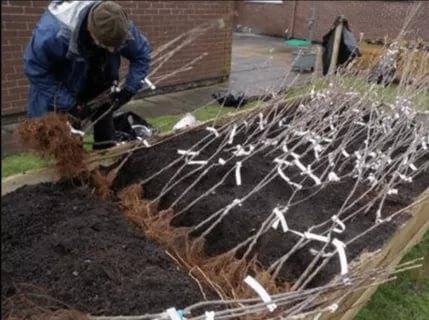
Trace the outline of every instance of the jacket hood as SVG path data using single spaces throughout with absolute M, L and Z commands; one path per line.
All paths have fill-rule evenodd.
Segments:
M 102 2 L 99 0 L 94 0 L 90 1 L 53 1 L 48 5 L 48 10 L 57 20 L 61 26 L 61 32 L 67 33 L 70 40 L 69 46 L 68 53 L 71 54 L 79 55 L 78 40 L 79 33 L 83 22 L 89 10 L 96 4 Z

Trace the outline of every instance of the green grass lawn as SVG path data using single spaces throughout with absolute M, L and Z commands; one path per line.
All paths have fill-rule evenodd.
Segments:
M 24 153 L 22 154 L 9 156 L 2 160 L 2 165 L 1 170 L 2 178 L 5 177 L 20 173 L 23 173 L 27 171 L 32 170 L 40 169 L 47 166 L 48 163 L 49 162 L 32 153 Z
M 12 175 L 25 172 L 29 170 L 42 168 L 47 166 L 50 162 L 43 159 L 37 155 L 32 153 L 23 153 L 23 154 L 8 156 L 2 159 L 2 178 Z M 220 117 L 239 111 L 234 108 L 222 108 L 217 105 L 209 105 L 198 109 L 193 112 L 194 116 L 201 121 L 206 121 L 216 117 Z M 166 115 L 147 119 L 160 133 L 163 133 L 171 131 L 174 125 L 183 115 Z M 84 148 L 90 151 L 93 140 L 93 135 L 88 135 L 84 137 Z M 250 102 L 238 110 L 241 110 L 257 107 L 258 102 Z
M 427 232 L 422 241 L 409 252 L 403 259 L 404 262 L 410 260 L 421 257 L 425 257 L 424 266 L 423 268 L 402 273 L 398 275 L 398 279 L 392 282 L 380 286 L 372 297 L 370 301 L 359 313 L 355 320 L 380 320 L 384 319 L 407 320 L 429 320 L 429 232 Z
M 253 102 L 248 103 L 238 110 L 235 108 L 221 107 L 217 105 L 208 105 L 191 112 L 196 118 L 198 120 L 203 122 L 218 117 L 223 117 L 230 114 L 238 112 L 240 110 L 250 109 L 258 106 L 258 101 Z M 159 132 L 163 133 L 171 131 L 176 122 L 180 120 L 183 115 L 165 115 L 163 116 L 155 117 L 147 119 L 150 124 L 157 128 Z

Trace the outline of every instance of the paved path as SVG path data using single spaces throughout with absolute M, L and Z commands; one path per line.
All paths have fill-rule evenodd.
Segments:
M 192 111 L 204 105 L 216 103 L 211 96 L 214 92 L 228 88 L 231 92 L 241 91 L 251 97 L 264 95 L 267 91 L 278 91 L 284 89 L 293 84 L 298 85 L 310 79 L 311 74 L 298 74 L 290 71 L 293 60 L 293 49 L 287 47 L 283 39 L 265 36 L 235 33 L 233 37 L 231 71 L 229 81 L 221 84 L 155 96 L 133 101 L 123 109 L 131 110 L 146 118 L 164 115 L 181 114 Z
M 310 78 L 311 73 L 303 74 L 298 74 L 290 70 L 294 59 L 293 54 L 294 48 L 288 47 L 283 39 L 274 37 L 249 34 L 245 34 L 235 33 L 233 40 L 231 73 L 229 83 L 230 90 L 244 91 L 248 96 L 259 96 L 267 93 L 273 91 L 277 92 L 283 90 L 289 86 L 301 84 Z

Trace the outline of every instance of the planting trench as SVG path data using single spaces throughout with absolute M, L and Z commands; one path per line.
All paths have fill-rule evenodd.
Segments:
M 277 205 L 281 204 L 292 195 L 292 190 L 278 177 L 245 202 L 240 207 L 234 208 L 206 238 L 205 253 L 210 256 L 215 256 L 226 252 L 255 233 L 261 224 Z M 270 165 L 277 154 L 267 157 L 260 153 L 244 163 L 242 168 L 243 186 L 237 187 L 233 172 L 229 175 L 225 182 L 205 199 L 197 203 L 184 214 L 173 220 L 172 224 L 178 227 L 186 227 L 195 226 L 214 212 L 249 193 L 259 181 L 265 177 L 271 169 Z M 118 190 L 130 184 L 141 182 L 167 167 L 177 158 L 177 149 L 187 149 L 208 135 L 206 131 L 198 131 L 185 134 L 149 149 L 136 152 L 124 166 L 116 182 L 116 186 Z M 339 210 L 354 184 L 352 178 L 340 182 L 331 184 L 306 200 L 312 194 L 311 189 L 304 191 L 299 200 L 305 200 L 292 208 L 287 213 L 288 226 L 292 229 L 304 231 L 310 226 L 318 224 L 328 219 Z M 291 249 L 298 239 L 292 233 L 282 233 L 272 229 L 263 237 L 255 249 L 259 262 L 266 267 Z M 347 247 L 347 257 L 350 262 L 365 250 L 371 252 L 382 247 L 385 242 L 401 224 L 408 220 L 405 214 L 389 223 L 381 225 Z M 387 215 L 411 204 L 429 185 L 429 172 L 425 171 L 414 179 L 413 183 L 401 186 L 398 195 L 387 198 L 384 207 Z M 225 165 L 212 170 L 195 186 L 190 188 L 187 194 L 173 209 L 179 211 L 212 187 L 232 166 Z M 308 253 L 308 249 L 319 247 L 315 242 L 296 253 L 280 272 L 282 280 L 293 283 L 314 257 Z M 347 226 L 347 232 L 337 237 L 345 242 L 360 234 L 373 225 L 376 208 L 372 208 L 367 213 L 358 215 Z M 144 198 L 155 199 L 168 181 L 184 163 L 180 162 L 143 185 Z M 161 210 L 169 207 L 195 180 L 196 174 L 188 177 L 179 183 L 160 200 L 159 206 Z M 332 259 L 315 280 L 314 285 L 325 283 L 341 270 L 337 259 Z M 203 159 L 214 153 L 219 143 L 213 143 L 198 156 Z M 371 193 L 353 207 L 358 208 L 369 201 Z M 179 176 L 184 176 L 195 168 L 190 166 Z M 361 186 L 358 196 L 367 190 L 367 186 Z M 237 144 L 244 140 L 244 136 L 236 136 Z M 291 169 L 287 176 L 300 175 Z M 428 154 L 421 162 L 429 161 Z
M 100 201 L 88 188 L 62 184 L 45 184 L 20 189 L 4 197 L 2 203 L 2 294 L 3 306 L 9 311 L 13 310 L 16 294 L 31 292 L 38 303 L 52 306 L 52 301 L 40 298 L 40 292 L 64 303 L 62 307 L 73 308 L 92 314 L 136 314 L 160 312 L 171 306 L 181 308 L 204 299 L 196 282 L 167 255 L 162 248 L 146 238 L 141 232 L 127 222 L 116 201 Z M 266 186 L 230 212 L 205 238 L 204 255 L 213 257 L 226 252 L 255 233 L 276 205 L 283 205 L 294 191 L 277 176 Z M 177 149 L 186 150 L 209 135 L 205 129 L 179 135 L 151 148 L 136 151 L 121 169 L 113 187 L 116 192 L 155 175 L 157 176 L 142 185 L 142 198 L 155 199 L 164 187 L 183 165 L 183 161 L 164 170 L 178 158 Z M 176 227 L 193 227 L 213 213 L 249 193 L 270 171 L 273 160 L 278 154 L 258 153 L 242 164 L 243 184 L 238 188 L 233 174 L 229 175 L 220 187 L 173 220 L 172 225 Z M 332 183 L 313 195 L 311 185 L 305 185 L 295 205 L 286 213 L 289 227 L 303 232 L 310 226 L 327 220 L 340 209 L 354 184 L 352 178 Z M 213 186 L 227 172 L 233 168 L 232 164 L 215 167 L 194 185 L 197 174 L 186 176 L 194 167 L 185 167 L 178 177 L 185 177 L 159 200 L 159 210 L 167 209 L 174 203 L 173 212 L 178 212 Z M 264 234 L 252 251 L 264 269 L 290 250 L 298 240 L 295 235 L 272 230 Z M 347 246 L 347 258 L 349 263 L 365 251 L 374 251 L 382 247 L 397 228 L 407 221 L 408 216 L 404 213 L 389 223 L 383 224 Z M 407 206 L 428 187 L 429 171 L 424 171 L 415 177 L 413 183 L 400 186 L 398 194 L 388 197 L 384 205 L 384 216 Z M 319 244 L 312 242 L 292 255 L 283 267 L 277 280 L 288 286 L 293 285 L 314 257 L 309 252 L 309 248 L 321 248 Z M 336 236 L 345 242 L 362 233 L 374 224 L 376 207 L 355 217 L 347 224 L 347 232 Z M 339 273 L 340 267 L 337 259 L 332 259 L 309 285 L 314 286 L 326 283 Z M 220 139 L 209 144 L 198 156 L 207 158 L 215 152 L 221 143 Z M 372 199 L 370 193 L 353 206 L 357 209 Z M 355 198 L 365 193 L 367 186 L 358 186 Z M 235 143 L 244 143 L 246 133 L 235 136 Z M 290 167 L 286 173 L 291 177 L 300 175 L 296 169 Z M 205 285 L 204 290 L 210 299 L 216 297 Z M 358 148 L 362 142 L 358 137 L 351 148 Z M 199 235 L 203 230 L 191 232 L 191 238 Z M 425 163 L 429 160 L 427 155 L 418 161 Z M 187 195 L 176 201 L 186 189 Z M 307 154 L 308 161 L 312 161 L 312 154 Z M 243 254 L 242 250 L 237 252 L 238 259 Z M 226 150 L 218 155 L 227 157 Z

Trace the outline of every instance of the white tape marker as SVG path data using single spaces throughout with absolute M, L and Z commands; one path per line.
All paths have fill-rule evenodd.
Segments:
M 289 230 L 284 214 L 288 209 L 286 206 L 284 210 L 280 210 L 278 207 L 274 208 L 273 212 L 276 216 L 276 219 L 272 225 L 273 230 L 274 229 L 277 229 L 279 225 L 279 223 L 282 227 L 284 233 L 285 233 Z
M 340 181 L 340 179 L 336 174 L 335 172 L 331 171 L 328 175 L 328 181 L 332 182 L 336 182 Z
M 428 143 L 426 143 L 424 138 L 422 138 L 422 143 L 421 144 L 423 149 L 426 150 L 428 149 L 427 144 Z M 429 139 L 428 140 L 429 142 Z
M 214 319 L 215 315 L 215 312 L 213 311 L 206 311 L 205 314 L 205 320 L 214 320 L 215 318 Z
M 82 138 L 85 134 L 84 132 L 73 128 L 69 122 L 67 122 L 68 125 L 72 134 L 76 134 L 82 136 Z
M 170 308 L 166 310 L 167 315 L 169 316 L 171 320 L 183 320 L 182 316 L 179 314 L 177 310 L 173 307 L 174 308 Z
M 145 140 L 144 138 L 143 143 L 145 147 L 150 147 L 150 145 L 146 139 Z
M 184 150 L 178 149 L 177 152 L 179 155 L 188 155 L 195 156 L 199 154 L 199 152 L 187 150 Z
M 222 158 L 220 158 L 219 157 L 218 162 L 220 165 L 225 165 L 226 161 Z
M 303 189 L 302 188 L 302 185 L 292 182 L 285 174 L 279 165 L 277 168 L 277 171 L 281 178 L 287 182 L 289 184 L 295 187 L 299 190 Z
M 306 238 L 312 240 L 316 240 L 318 241 L 327 243 L 329 240 L 329 238 L 324 236 L 319 235 L 308 232 L 304 232 L 305 239 Z
M 335 238 L 334 238 L 332 242 L 332 243 L 336 248 L 339 257 L 341 270 L 341 275 L 344 275 L 348 273 L 348 268 L 347 259 L 345 251 L 345 244 L 341 241 Z M 308 239 L 315 240 L 326 243 L 330 240 L 329 239 L 328 237 L 322 236 L 308 232 L 304 232 L 304 236 Z
M 334 313 L 338 308 L 339 307 L 337 303 L 335 303 L 331 304 L 328 308 L 328 310 L 332 313 Z
M 346 275 L 348 272 L 348 268 L 347 259 L 345 251 L 345 244 L 341 241 L 335 238 L 334 240 L 333 238 L 332 244 L 336 247 L 338 254 L 340 262 L 341 270 L 341 275 Z
M 151 90 L 155 90 L 156 88 L 156 87 L 146 76 L 143 81 L 149 86 Z
M 275 163 L 285 165 L 283 166 L 288 167 L 292 165 L 292 163 L 288 161 L 283 159 L 276 158 L 272 161 Z
M 235 174 L 236 182 L 237 186 L 241 186 L 242 182 L 241 175 L 241 169 L 242 165 L 241 161 L 239 161 L 236 163 Z
M 209 162 L 205 160 L 198 160 L 192 161 L 193 160 L 187 162 L 188 165 L 205 165 Z
M 302 173 L 307 175 L 314 181 L 316 185 L 320 185 L 321 184 L 321 180 L 311 172 L 311 168 L 309 167 L 306 168 L 298 159 L 295 159 L 294 162 L 297 167 L 302 171 Z
M 261 113 L 258 114 L 259 118 L 259 129 L 262 131 L 264 128 L 264 121 L 263 114 Z
M 339 216 L 333 215 L 331 218 L 333 222 L 337 224 L 339 227 L 338 229 L 336 226 L 333 230 L 334 232 L 339 233 L 343 233 L 345 231 L 346 227 L 344 223 L 337 217 Z
M 236 151 L 233 152 L 234 155 L 238 157 L 241 156 L 246 156 L 251 154 L 255 148 L 253 145 L 249 145 L 247 150 L 239 144 L 236 147 Z
M 258 295 L 261 298 L 263 302 L 268 303 L 272 301 L 271 297 L 268 293 L 257 280 L 250 276 L 247 276 L 244 280 L 244 282 L 252 288 Z M 272 303 L 267 305 L 268 311 L 273 312 L 277 307 L 276 303 Z
M 398 189 L 394 188 L 390 189 L 387 191 L 388 196 L 389 195 L 394 195 L 398 194 Z
M 234 124 L 229 137 L 228 144 L 232 144 L 234 139 L 235 133 L 236 135 L 237 126 L 238 125 Z
M 215 136 L 215 137 L 219 137 L 220 135 L 218 131 L 213 127 L 207 127 L 206 130 L 213 133 Z
M 412 169 L 410 170 L 417 171 L 417 167 L 412 163 L 410 163 L 409 166 L 409 167 Z

